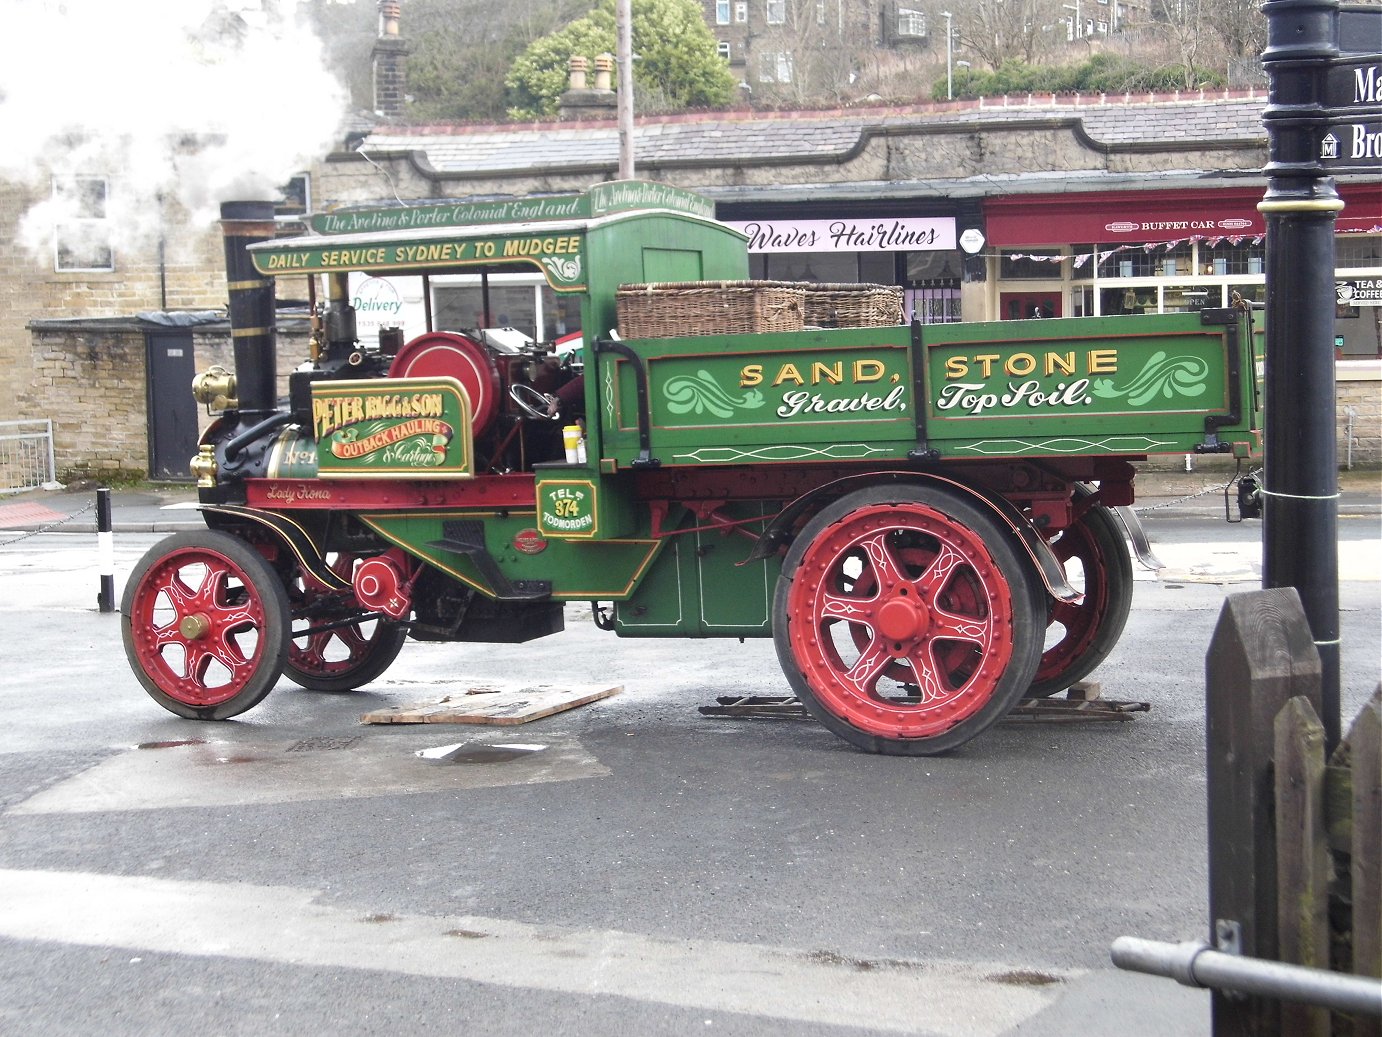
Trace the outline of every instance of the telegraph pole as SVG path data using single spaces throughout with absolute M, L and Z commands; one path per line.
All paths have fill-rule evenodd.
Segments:
M 633 74 L 631 0 L 618 0 L 616 8 L 617 26 L 617 106 L 619 133 L 619 179 L 628 180 L 634 178 Z

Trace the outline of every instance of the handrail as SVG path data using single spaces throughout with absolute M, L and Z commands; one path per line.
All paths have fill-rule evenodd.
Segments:
M 1239 991 L 1243 993 L 1323 1007 L 1340 1012 L 1382 1017 L 1382 981 L 1370 978 L 1215 951 L 1203 942 L 1191 941 L 1174 944 L 1124 936 L 1114 940 L 1110 951 L 1113 964 L 1121 969 L 1172 978 L 1187 986 Z

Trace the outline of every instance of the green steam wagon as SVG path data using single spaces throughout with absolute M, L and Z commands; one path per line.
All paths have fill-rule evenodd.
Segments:
M 234 202 L 223 210 L 237 369 L 199 376 L 195 394 L 218 413 L 194 462 L 207 530 L 173 536 L 150 550 L 131 576 L 122 605 L 127 655 L 154 699 L 181 716 L 218 720 L 250 709 L 284 676 L 305 688 L 352 690 L 380 676 L 409 639 L 517 643 L 561 631 L 565 602 L 594 601 L 596 623 L 622 637 L 772 637 L 789 686 L 816 719 L 861 749 L 892 754 L 941 753 L 977 735 L 1027 697 L 1049 696 L 1092 672 L 1120 637 L 1131 602 L 1134 462 L 1154 453 L 1252 452 L 1260 423 L 1248 314 L 1229 308 L 1183 314 L 934 325 L 904 324 L 893 288 L 750 281 L 744 236 L 716 222 L 706 199 L 659 184 L 616 181 L 570 196 L 343 211 L 314 216 L 307 235 L 276 238 L 270 208 Z M 578 300 L 581 334 L 559 345 L 495 333 L 482 311 L 473 327 L 447 327 L 432 310 L 430 284 L 460 272 L 488 281 L 513 271 L 540 272 L 554 299 Z M 420 278 L 427 326 L 411 337 L 385 326 L 371 342 L 359 334 L 351 280 Z M 287 401 L 277 397 L 273 281 L 306 277 L 317 316 L 310 357 L 290 375 Z

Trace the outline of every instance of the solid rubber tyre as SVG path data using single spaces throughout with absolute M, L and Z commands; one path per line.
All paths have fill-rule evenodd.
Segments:
M 1039 661 L 1047 616 L 1041 584 L 1008 530 L 980 504 L 937 486 L 916 485 L 869 488 L 851 493 L 823 509 L 806 524 L 787 553 L 774 597 L 774 643 L 786 677 L 808 712 L 830 730 L 863 750 L 887 755 L 931 755 L 948 751 L 980 734 L 1009 711 L 1028 688 Z
M 277 683 L 288 654 L 289 610 L 285 586 L 271 565 L 251 544 L 231 534 L 207 529 L 173 534 L 149 550 L 136 565 L 126 585 L 121 604 L 122 633 L 127 656 L 139 682 L 156 702 L 175 714 L 192 719 L 222 720 L 242 713 L 260 702 Z

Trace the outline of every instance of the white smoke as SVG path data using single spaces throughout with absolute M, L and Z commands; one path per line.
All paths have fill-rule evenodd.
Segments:
M 292 0 L 0 0 L 0 20 L 8 42 L 0 71 L 0 179 L 28 185 L 42 200 L 22 218 L 19 241 L 37 249 L 48 248 L 55 222 L 79 215 L 72 207 L 79 193 L 53 194 L 48 185 L 73 177 L 105 177 L 110 185 L 103 224 L 118 246 L 145 244 L 158 238 L 162 202 L 179 201 L 197 226 L 215 220 L 219 201 L 276 197 L 281 186 L 332 147 L 347 108 L 346 90 L 325 68 L 322 46 Z

